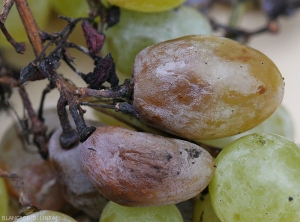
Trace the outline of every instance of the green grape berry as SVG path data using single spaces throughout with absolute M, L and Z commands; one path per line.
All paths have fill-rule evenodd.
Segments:
M 77 222 L 73 218 L 67 215 L 60 212 L 47 210 L 43 210 L 34 213 L 27 216 L 21 217 L 15 221 L 20 222 L 24 222 L 28 221 L 33 222 L 31 221 L 39 222 L 50 221 L 69 222 Z
M 202 140 L 201 142 L 205 144 L 211 145 L 219 148 L 223 148 L 228 145 L 232 142 L 243 136 L 254 133 L 262 133 L 277 134 L 285 137 L 291 140 L 295 139 L 294 138 L 294 123 L 292 118 L 290 114 L 287 110 L 283 105 L 280 105 L 276 111 L 266 120 L 257 126 L 243 133 L 238 134 L 233 136 L 227 137 L 211 140 Z
M 3 178 L 0 178 L 0 222 L 1 221 L 3 220 L 1 219 L 3 216 L 7 216 L 8 210 L 8 203 L 9 205 L 8 199 L 8 195 L 5 183 Z
M 52 0 L 53 4 L 54 11 L 58 14 L 64 16 L 76 18 L 79 17 L 86 17 L 88 16 L 89 8 L 87 2 L 84 0 L 62 0 L 64 1 L 58 0 Z
M 300 147 L 286 138 L 278 135 L 268 134 L 252 134 L 240 138 L 223 149 L 216 159 L 216 171 L 209 185 L 209 190 L 211 197 L 211 201 L 217 215 L 222 222 L 234 222 L 241 221 L 246 222 L 261 221 L 265 222 L 300 221 L 300 191 L 299 187 L 300 167 Z
M 284 86 L 283 79 L 277 67 L 267 56 L 256 50 L 238 42 L 223 37 L 191 35 L 167 41 L 145 48 L 136 56 L 133 73 L 134 87 L 134 98 L 133 105 L 139 114 L 141 121 L 163 130 L 182 137 L 195 140 L 220 138 L 237 134 L 249 130 L 267 119 L 279 106 L 283 98 Z
M 180 37 L 185 35 L 198 34 L 206 35 L 211 33 L 211 28 L 208 19 L 194 8 L 184 6 L 172 11 L 156 13 L 144 13 L 131 11 L 123 9 L 121 12 L 120 22 L 105 32 L 106 36 L 106 40 L 102 50 L 104 54 L 111 52 L 116 64 L 116 68 L 122 73 L 128 77 L 131 76 L 135 57 L 141 50 L 151 45 L 167 40 Z
M 104 209 L 99 222 L 168 222 L 166 221 L 175 222 L 183 222 L 182 216 L 180 212 L 175 205 L 158 206 L 152 207 L 128 207 L 122 206 L 110 201 Z
M 209 193 L 202 194 L 202 192 L 200 195 L 195 198 L 194 209 L 193 222 L 221 222 L 220 220 L 217 216 L 211 204 L 210 197 Z
M 143 12 L 155 12 L 166 11 L 174 8 L 182 4 L 185 0 L 142 0 L 144 1 L 136 0 L 105 0 L 109 3 L 113 5 L 119 6 L 119 7 L 131 10 Z

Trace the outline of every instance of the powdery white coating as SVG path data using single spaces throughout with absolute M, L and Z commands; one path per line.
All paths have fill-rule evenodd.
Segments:
M 207 151 L 197 145 L 181 140 L 132 131 L 124 128 L 108 126 L 103 127 L 99 127 L 85 142 L 80 145 L 81 161 L 84 171 L 98 190 L 107 198 L 112 201 L 125 206 L 152 206 L 174 204 L 192 198 L 203 190 L 208 184 L 212 176 L 214 163 L 213 159 Z
M 134 80 L 134 106 L 140 114 L 142 121 L 166 131 L 190 139 L 211 139 L 234 135 L 254 127 L 271 115 L 281 103 L 283 97 L 284 83 L 281 75 L 274 63 L 264 55 L 256 50 L 229 39 L 211 36 L 200 36 L 192 35 L 160 43 L 142 50 L 136 57 L 133 74 Z
M 27 216 L 22 217 L 16 220 L 16 221 L 21 222 L 26 222 L 26 221 L 30 222 L 34 221 L 39 222 L 49 221 L 47 222 L 77 222 L 73 218 L 65 214 L 59 212 L 47 210 L 41 210 L 43 211 L 36 212 Z
M 293 221 L 300 221 L 300 192 L 299 188 L 300 164 L 300 147 L 291 141 L 281 136 L 269 134 L 252 134 L 240 138 L 223 149 L 216 159 L 216 170 L 213 178 L 209 186 L 212 204 L 219 218 L 224 222 L 232 222 L 241 221 L 246 222 L 259 221 L 270 222 Z
M 66 200 L 74 207 L 81 210 L 93 218 L 98 219 L 100 216 L 103 208 L 107 204 L 108 200 L 101 195 L 95 188 L 83 171 L 80 162 L 79 150 L 78 146 L 67 150 L 62 149 L 59 142 L 59 138 L 63 130 L 60 128 L 52 135 L 49 144 L 49 158 L 51 162 L 57 178 L 62 187 L 63 191 L 63 195 Z

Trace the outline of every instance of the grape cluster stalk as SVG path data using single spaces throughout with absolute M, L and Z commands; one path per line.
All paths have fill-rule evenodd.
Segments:
M 300 0 L 281 1 L 257 0 L 131 0 L 69 0 L 63 1 L 3 0 L 0 15 L 0 114 L 7 113 L 16 120 L 6 132 L 0 144 L 0 179 L 0 221 L 101 221 L 197 222 L 274 221 L 300 221 L 300 196 L 298 183 L 300 168 L 300 147 L 292 141 L 294 137 L 293 119 L 282 104 L 285 86 L 284 78 L 274 62 L 264 54 L 247 45 L 250 39 L 264 33 L 275 34 L 280 30 L 279 19 L 284 16 L 292 16 L 300 5 Z M 240 28 L 240 22 L 246 13 L 255 10 L 265 14 L 265 25 L 254 30 Z M 12 50 L 22 55 L 31 47 L 33 54 L 30 62 L 20 68 L 17 61 L 12 61 L 3 53 Z M 228 22 L 223 24 L 210 14 L 216 5 L 225 5 L 231 12 Z M 28 89 L 32 82 L 47 82 L 42 91 L 35 90 L 41 96 L 37 110 Z M 11 94 L 18 92 L 22 104 L 23 116 L 15 109 Z M 58 94 L 56 107 L 48 108 L 48 94 L 54 91 Z M 89 121 L 84 107 L 92 108 L 97 121 Z M 92 63 L 88 70 L 77 64 L 78 58 Z M 61 72 L 63 64 L 71 70 L 71 77 Z M 81 84 L 74 83 L 73 78 L 80 78 Z M 18 15 L 19 21 L 11 23 Z

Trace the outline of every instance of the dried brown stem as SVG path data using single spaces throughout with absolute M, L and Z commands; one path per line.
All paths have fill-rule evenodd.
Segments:
M 38 147 L 41 155 L 44 159 L 47 159 L 48 155 L 48 149 L 47 145 L 48 141 L 46 134 L 47 128 L 43 123 L 44 122 L 40 121 L 37 115 L 32 106 L 31 102 L 27 93 L 23 85 L 19 85 L 19 93 L 23 102 L 23 104 L 26 109 L 32 124 L 31 129 L 32 134 L 33 132 L 34 137 L 34 141 Z
M 17 53 L 23 54 L 26 49 L 26 47 L 25 43 L 21 42 L 19 42 L 15 41 L 11 35 L 9 33 L 4 25 L 5 24 L 0 22 L 0 28 L 1 30 L 8 42 L 10 42 L 15 49 Z
M 66 127 L 66 132 L 70 131 L 70 127 L 68 121 L 67 123 L 66 111 L 64 110 L 66 105 L 68 104 L 69 105 L 69 109 L 73 119 L 76 125 L 77 131 L 79 134 L 80 143 L 84 141 L 94 132 L 95 128 L 93 127 L 88 127 L 85 123 L 83 116 L 83 115 L 85 111 L 80 108 L 80 102 L 79 98 L 74 95 L 74 92 L 76 88 L 76 86 L 68 82 L 63 78 L 57 74 L 54 74 L 53 78 L 59 91 L 61 96 L 60 100 L 58 104 L 58 112 L 62 125 L 63 128 Z M 66 140 L 69 138 L 62 138 L 61 136 L 61 142 Z M 67 145 L 69 144 L 61 144 L 62 146 L 66 146 L 68 149 Z M 78 141 L 75 141 L 76 137 L 74 137 L 74 143 Z M 69 143 L 73 141 L 67 141 Z M 64 135 L 67 136 L 67 134 Z
M 41 39 L 39 35 L 39 29 L 29 8 L 26 0 L 15 0 L 15 3 L 21 19 L 25 29 L 30 42 L 32 46 L 36 56 L 37 56 L 42 52 L 43 48 Z
M 0 177 L 5 177 L 11 179 L 18 193 L 19 197 L 19 201 L 23 209 L 29 208 L 32 207 L 32 203 L 31 203 L 30 199 L 26 193 L 24 189 L 24 183 L 22 179 L 17 175 L 12 173 L 7 172 L 0 168 Z
M 78 87 L 74 92 L 74 94 L 80 98 L 92 97 L 101 98 L 109 98 L 116 99 L 118 98 L 131 99 L 133 95 L 133 83 L 131 80 L 127 79 L 121 87 L 117 90 L 105 89 L 101 90 L 97 90 L 83 87 L 81 88 Z
M 19 93 L 23 102 L 23 104 L 28 114 L 31 121 L 31 131 L 34 136 L 34 141 L 38 147 L 41 155 L 45 160 L 48 155 L 47 140 L 48 140 L 46 135 L 47 127 L 43 123 L 38 117 L 32 106 L 31 102 L 27 93 L 23 85 L 19 85 Z M 43 48 L 41 40 L 39 34 L 39 29 L 29 8 L 26 0 L 15 0 L 15 3 L 26 32 L 34 51 L 36 56 L 37 56 L 42 52 Z
M 0 15 L 0 23 L 3 23 L 4 24 L 8 15 L 9 12 L 14 3 L 14 1 L 12 0 L 3 0 L 2 9 Z
M 6 84 L 12 86 L 10 87 L 15 87 L 19 85 L 19 82 L 12 78 L 13 77 L 7 76 L 2 76 L 4 77 L 0 77 L 0 83 Z

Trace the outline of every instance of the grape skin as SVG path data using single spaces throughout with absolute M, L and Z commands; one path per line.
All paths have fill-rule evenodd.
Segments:
M 295 139 L 294 138 L 294 123 L 292 118 L 290 114 L 283 105 L 280 105 L 278 109 L 266 120 L 262 123 L 255 127 L 243 133 L 228 137 L 218 139 L 210 140 L 202 140 L 199 142 L 206 144 L 214 146 L 219 148 L 223 148 L 230 144 L 232 142 L 243 136 L 254 133 L 264 133 L 277 134 L 285 137 L 291 140 Z
M 175 222 L 184 222 L 181 214 L 175 205 L 170 205 L 154 207 L 126 207 L 122 206 L 110 201 L 104 209 L 99 222 L 109 222 L 107 221 L 114 222 L 168 222 L 166 221 Z
M 269 134 L 251 134 L 237 140 L 224 148 L 216 159 L 216 171 L 209 185 L 212 205 L 221 221 L 226 222 L 230 222 L 241 221 L 246 222 L 255 221 L 274 222 L 291 221 L 295 222 L 300 220 L 300 214 L 299 210 L 300 206 L 299 178 L 300 166 L 300 147 L 291 141 L 281 136 Z
M 1 205 L 0 210 L 0 222 L 2 217 L 2 216 L 6 216 L 8 212 L 8 203 L 9 205 L 8 199 L 8 195 L 5 183 L 3 178 L 0 178 L 0 207 Z
M 69 149 L 63 149 L 59 142 L 59 138 L 62 132 L 61 128 L 54 132 L 50 139 L 49 144 L 49 160 L 50 160 L 57 179 L 61 186 L 63 196 L 69 204 L 78 209 L 82 211 L 86 214 L 95 219 L 100 217 L 101 212 L 108 200 L 106 199 L 97 191 L 83 171 L 80 162 L 79 149 L 78 145 Z M 88 121 L 87 124 L 96 126 L 100 124 L 98 123 Z
M 166 11 L 174 8 L 180 5 L 185 1 L 183 0 L 142 0 L 144 1 L 136 0 L 105 0 L 110 4 L 114 5 L 131 10 L 143 12 L 155 12 Z
M 79 146 L 82 166 L 84 171 L 99 192 L 108 199 L 124 206 L 157 206 L 162 205 L 175 204 L 191 198 L 195 196 L 203 190 L 208 184 L 212 176 L 214 169 L 214 161 L 210 154 L 202 148 L 186 141 L 155 135 L 148 133 L 137 132 L 119 127 L 106 126 L 104 127 L 98 127 L 94 133 L 84 142 Z
M 52 0 L 53 8 L 57 14 L 64 16 L 76 18 L 79 17 L 86 17 L 88 16 L 89 8 L 87 2 L 84 0 Z
M 283 98 L 284 84 L 282 77 L 277 67 L 268 57 L 256 50 L 247 46 L 226 38 L 211 36 L 203 36 L 191 35 L 163 42 L 146 48 L 136 56 L 133 73 L 134 83 L 134 107 L 138 112 L 142 121 L 148 124 L 184 138 L 196 140 L 207 139 L 214 139 L 238 134 L 256 126 L 269 117 L 279 106 Z
M 41 158 L 39 153 L 36 152 L 32 153 L 27 150 L 36 151 L 36 147 L 33 145 L 24 146 L 27 144 L 22 139 L 17 125 L 16 123 L 10 126 L 5 132 L 2 140 L 0 144 L 0 168 L 12 173 L 14 173 L 22 177 L 24 184 L 24 189 L 29 197 L 32 204 L 43 209 L 55 210 L 59 210 L 64 206 L 66 202 L 62 196 L 61 188 L 56 179 L 49 160 L 46 161 Z M 53 131 L 59 124 L 59 122 L 56 109 L 52 108 L 44 109 L 45 124 L 47 125 L 49 132 Z M 10 198 L 14 198 L 18 199 L 19 194 L 17 189 L 13 184 L 11 180 L 7 179 L 7 185 Z
M 43 211 L 36 212 L 27 216 L 17 219 L 16 221 L 21 222 L 31 221 L 42 222 L 46 221 L 57 222 L 76 222 L 76 220 L 65 214 L 59 212 L 46 210 L 41 210 Z
M 131 76 L 135 57 L 138 53 L 140 51 L 148 46 L 156 44 L 163 41 L 191 34 L 201 34 L 206 35 L 211 33 L 211 28 L 208 19 L 194 8 L 184 6 L 177 9 L 165 12 L 155 13 L 143 13 L 122 9 L 121 12 L 120 22 L 105 32 L 106 36 L 106 40 L 102 52 L 104 54 L 111 52 L 118 70 L 125 75 L 127 78 Z
M 200 194 L 200 195 L 196 197 L 194 209 L 193 222 L 221 222 L 219 218 L 217 216 L 212 206 L 209 193 L 205 193 L 207 194 Z

